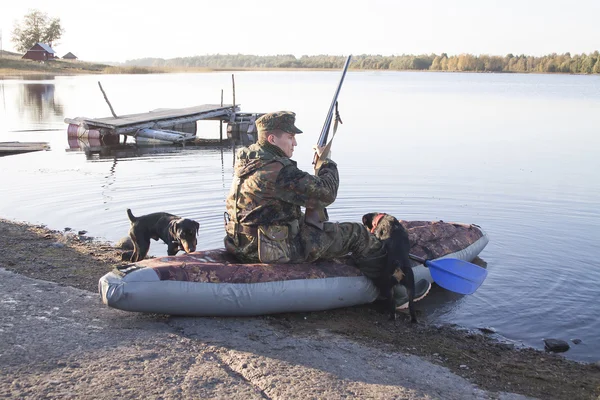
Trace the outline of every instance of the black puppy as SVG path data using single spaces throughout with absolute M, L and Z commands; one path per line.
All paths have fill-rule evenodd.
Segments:
M 379 239 L 383 241 L 387 252 L 387 262 L 386 267 L 382 274 L 378 279 L 374 280 L 374 284 L 378 287 L 381 295 L 385 300 L 392 319 L 396 319 L 396 308 L 393 293 L 393 287 L 399 283 L 406 287 L 409 301 L 409 310 L 411 318 L 411 322 L 417 322 L 416 313 L 413 305 L 415 293 L 415 280 L 409 256 L 410 248 L 410 244 L 408 233 L 396 218 L 388 214 L 382 213 L 367 213 L 362 218 L 363 224 Z M 403 276 L 399 279 L 394 275 L 399 268 Z
M 130 254 L 129 261 L 134 262 L 142 260 L 146 257 L 150 246 L 150 239 L 158 240 L 160 237 L 168 246 L 167 251 L 168 255 L 176 255 L 178 251 L 182 250 L 188 253 L 196 251 L 197 240 L 196 237 L 200 226 L 198 222 L 171 214 L 163 212 L 152 213 L 138 217 L 134 216 L 129 208 L 126 210 L 131 223 L 129 235 L 133 243 L 134 248 L 133 252 L 128 252 L 123 254 L 123 259 L 126 259 Z

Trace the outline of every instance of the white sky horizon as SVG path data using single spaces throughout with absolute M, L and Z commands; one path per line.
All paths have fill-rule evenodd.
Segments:
M 343 55 L 462 54 L 505 56 L 510 53 L 540 56 L 556 53 L 587 54 L 600 49 L 600 0 L 574 0 L 568 3 L 555 0 L 456 0 L 452 2 L 433 0 L 410 1 L 402 0 L 372 0 L 363 2 L 334 0 L 303 0 L 300 4 L 280 0 L 231 0 L 227 2 L 173 0 L 160 6 L 152 6 L 142 0 L 89 2 L 25 0 L 0 6 L 0 23 L 3 50 L 16 51 L 11 40 L 15 22 L 20 22 L 30 10 L 37 9 L 60 19 L 65 31 L 62 38 L 53 47 L 59 57 L 69 52 L 86 61 L 122 62 L 145 57 L 170 58 L 215 54 L 241 54 L 264 55 L 291 54 L 296 56 L 325 54 Z

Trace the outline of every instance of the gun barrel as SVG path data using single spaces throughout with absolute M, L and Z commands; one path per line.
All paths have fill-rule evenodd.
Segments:
M 325 146 L 327 142 L 329 132 L 333 118 L 334 108 L 342 86 L 347 70 L 351 61 L 352 56 L 350 54 L 346 60 L 343 68 L 341 77 L 329 109 L 318 141 L 318 146 Z M 316 162 L 317 157 L 316 154 L 313 160 L 313 164 L 317 163 Z
M 333 117 L 334 109 L 336 105 L 338 96 L 351 60 L 351 55 L 349 55 L 346 60 L 339 83 L 336 90 L 325 121 L 318 143 L 319 147 L 327 146 L 327 139 Z M 325 221 L 328 221 L 328 216 L 325 208 L 311 208 L 307 207 L 305 211 L 305 222 L 323 231 Z M 313 164 L 316 170 L 319 168 L 318 163 L 319 159 L 316 151 L 313 160 Z

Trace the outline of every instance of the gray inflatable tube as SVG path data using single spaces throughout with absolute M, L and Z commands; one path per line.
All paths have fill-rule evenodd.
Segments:
M 378 296 L 378 291 L 366 277 L 336 277 L 320 279 L 312 279 L 251 283 L 246 284 L 163 281 L 158 280 L 156 273 L 149 268 L 143 268 L 121 279 L 112 272 L 103 277 L 100 284 L 103 302 L 111 307 L 129 311 L 196 316 L 248 316 L 288 312 L 315 311 L 343 307 L 372 302 Z
M 99 280 L 99 289 L 103 303 L 111 307 L 128 311 L 194 316 L 250 316 L 289 312 L 301 312 L 316 311 L 370 303 L 378 297 L 378 291 L 369 279 L 359 274 L 355 268 L 338 263 L 336 268 L 342 267 L 351 270 L 353 276 L 331 276 L 303 279 L 286 279 L 246 283 L 210 282 L 189 281 L 162 276 L 157 272 L 162 263 L 178 261 L 178 266 L 168 268 L 193 268 L 194 263 L 205 266 L 218 259 L 215 254 L 222 256 L 224 249 L 147 260 L 134 264 L 127 270 L 109 272 Z M 481 252 L 488 242 L 488 236 L 482 231 L 479 239 L 464 248 L 440 258 L 456 258 L 470 262 Z M 429 270 L 421 264 L 413 267 L 416 280 L 423 279 L 432 280 Z M 232 267 L 226 262 L 217 264 Z M 173 269 L 168 273 L 173 274 Z

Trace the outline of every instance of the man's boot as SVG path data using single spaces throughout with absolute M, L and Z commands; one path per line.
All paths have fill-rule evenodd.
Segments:
M 393 291 L 394 299 L 397 310 L 407 309 L 409 304 L 408 294 L 406 289 L 402 284 L 398 284 L 394 286 Z M 415 283 L 415 287 L 414 302 L 418 301 L 422 299 L 427 295 L 431 288 L 431 283 L 425 279 L 421 279 Z

